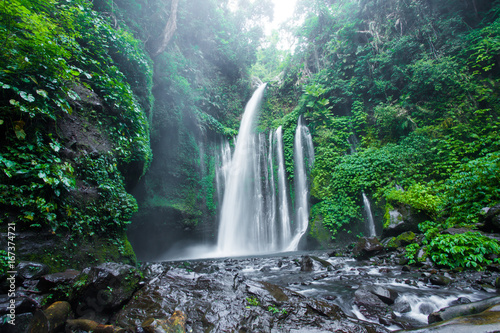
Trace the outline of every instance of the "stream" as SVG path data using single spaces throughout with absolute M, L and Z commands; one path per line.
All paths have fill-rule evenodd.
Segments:
M 461 303 L 474 302 L 497 295 L 496 289 L 485 287 L 495 276 L 488 272 L 470 272 L 462 273 L 426 268 L 410 268 L 394 264 L 394 255 L 381 256 L 362 261 L 347 257 L 330 256 L 324 250 L 314 252 L 296 252 L 248 257 L 174 261 L 144 264 L 144 269 L 151 276 L 159 276 L 168 272 L 177 276 L 191 277 L 195 280 L 203 277 L 217 276 L 218 283 L 234 283 L 235 279 L 263 282 L 285 288 L 300 295 L 339 307 L 347 316 L 365 321 L 383 325 L 390 331 L 422 327 L 428 324 L 428 315 L 442 308 Z M 383 303 L 377 297 L 372 304 L 374 293 L 391 295 Z M 443 277 L 449 281 L 449 285 L 441 285 L 433 276 Z M 367 294 L 365 289 L 371 292 Z

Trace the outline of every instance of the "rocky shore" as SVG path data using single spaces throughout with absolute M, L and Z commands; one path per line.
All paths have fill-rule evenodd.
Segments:
M 17 267 L 15 299 L 8 295 L 9 283 L 3 283 L 0 298 L 1 332 L 264 332 L 384 332 L 416 329 L 421 332 L 489 332 L 500 330 L 499 272 L 493 267 L 488 271 L 479 272 L 469 271 L 462 272 L 435 268 L 431 265 L 410 266 L 402 264 L 398 251 L 389 251 L 375 239 L 363 239 L 350 251 L 294 253 L 260 257 L 145 263 L 139 268 L 124 264 L 108 263 L 78 271 L 72 270 L 51 274 L 45 265 L 33 262 L 22 262 Z M 11 318 L 11 304 L 15 305 L 15 326 L 8 323 Z

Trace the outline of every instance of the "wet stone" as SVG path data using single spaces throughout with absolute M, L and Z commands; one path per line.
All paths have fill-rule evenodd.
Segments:
M 305 255 L 307 256 L 303 256 L 301 261 L 300 268 L 301 266 L 300 270 L 306 272 L 310 272 L 314 270 L 314 265 L 313 261 L 310 256 Z
M 463 304 L 467 304 L 472 302 L 471 301 L 469 298 L 465 297 L 459 297 L 458 299 L 451 302 L 450 305 L 451 306 Z
M 33 262 L 20 262 L 17 266 L 16 271 L 17 269 L 17 276 L 23 279 L 37 279 L 46 274 L 49 273 L 49 269 L 47 265 L 41 263 Z
M 399 301 L 396 301 L 393 306 L 393 310 L 396 312 L 403 313 L 407 313 L 411 311 L 411 306 L 407 301 L 403 300 Z
M 435 308 L 432 304 L 428 303 L 421 303 L 419 307 L 419 312 L 425 315 L 428 315 L 432 313 L 435 309 Z
M 443 286 L 447 285 L 451 283 L 451 279 L 442 275 L 431 275 L 431 276 L 429 279 L 430 283 L 437 286 Z

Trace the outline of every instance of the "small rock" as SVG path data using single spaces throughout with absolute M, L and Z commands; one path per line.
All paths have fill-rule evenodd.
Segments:
M 314 265 L 312 259 L 307 255 L 306 255 L 302 257 L 300 268 L 300 271 L 309 272 L 310 272 L 314 270 Z
M 402 313 L 406 313 L 411 311 L 411 306 L 408 302 L 404 300 L 399 300 L 401 301 L 397 301 L 393 306 L 393 310 L 396 312 Z
M 373 237 L 371 238 L 363 237 L 358 240 L 355 246 L 353 253 L 354 257 L 361 260 L 370 258 L 371 256 L 375 255 L 380 252 L 384 249 L 383 245 L 379 242 L 377 238 Z
M 471 303 L 471 300 L 465 297 L 462 297 L 458 298 L 458 299 L 451 302 L 450 305 L 451 306 L 463 304 L 466 304 Z
M 169 319 L 165 320 L 153 319 L 154 318 L 147 319 L 142 325 L 142 327 L 146 333 L 185 333 L 186 315 L 181 311 L 175 311 Z
M 17 276 L 23 279 L 37 279 L 41 277 L 41 276 L 49 273 L 49 267 L 46 265 L 41 263 L 33 262 L 20 262 L 17 266 L 16 270 L 18 275 Z
M 405 265 L 402 267 L 402 271 L 405 272 L 409 272 L 411 271 L 411 267 L 409 265 Z
M 441 275 L 433 274 L 429 279 L 430 283 L 434 285 L 440 286 L 444 286 L 449 284 L 451 283 L 451 279 Z

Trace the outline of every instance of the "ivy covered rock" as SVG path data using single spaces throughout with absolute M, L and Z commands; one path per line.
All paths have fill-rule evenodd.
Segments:
M 117 309 L 125 304 L 132 296 L 134 292 L 138 289 L 141 278 L 141 274 L 139 270 L 133 266 L 116 263 L 105 263 L 98 266 L 84 269 L 75 283 L 78 287 L 73 301 L 77 306 L 79 312 L 106 313 Z
M 394 208 L 386 213 L 386 219 L 382 233 L 382 238 L 389 237 L 394 237 L 407 232 L 419 233 L 418 224 L 424 221 L 428 218 L 424 213 L 416 211 L 417 210 L 410 208 L 412 207 L 402 205 L 397 208 L 398 209 Z

